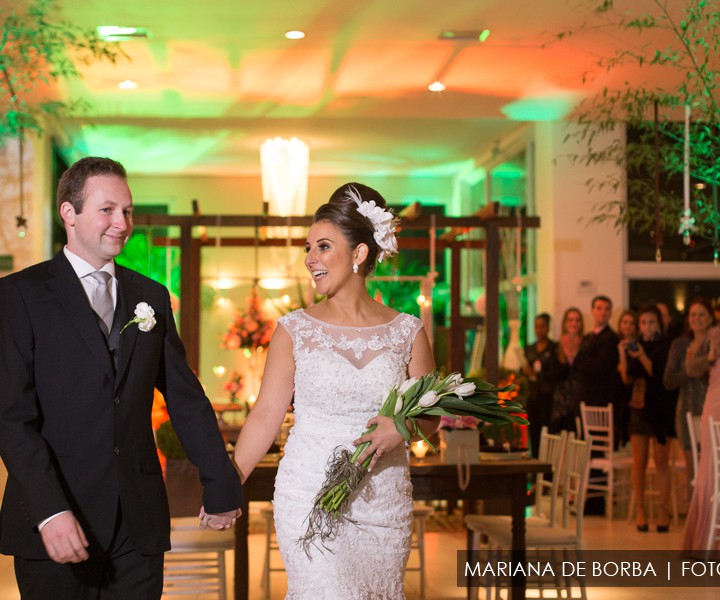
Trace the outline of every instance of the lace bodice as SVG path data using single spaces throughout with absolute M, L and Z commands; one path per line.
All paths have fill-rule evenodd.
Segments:
M 369 327 L 347 327 L 328 324 L 298 310 L 282 317 L 278 322 L 292 338 L 295 367 L 294 425 L 288 438 L 276 481 L 275 516 L 278 538 L 288 577 L 288 598 L 326 598 L 336 600 L 403 599 L 402 576 L 409 549 L 412 505 L 407 452 L 403 444 L 386 454 L 352 497 L 348 520 L 329 551 L 313 552 L 310 561 L 296 541 L 304 532 L 304 520 L 323 481 L 326 462 L 338 446 L 353 449 L 352 442 L 365 430 L 367 421 L 377 414 L 391 388 L 406 379 L 413 341 L 422 326 L 419 319 L 400 313 L 390 323 Z M 364 570 L 358 570 L 356 564 L 364 564 Z

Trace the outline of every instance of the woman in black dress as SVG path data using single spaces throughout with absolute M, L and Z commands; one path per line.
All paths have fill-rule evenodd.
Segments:
M 635 342 L 624 340 L 620 344 L 620 373 L 624 383 L 633 385 L 630 407 L 629 433 L 633 452 L 633 485 L 637 508 L 636 524 L 638 531 L 648 531 L 645 501 L 646 472 L 651 439 L 660 496 L 660 513 L 657 524 L 657 532 L 668 532 L 670 517 L 670 438 L 675 436 L 674 422 L 675 408 L 675 396 L 663 386 L 663 376 L 669 352 L 670 340 L 662 335 L 661 315 L 655 305 L 643 307 L 638 313 L 639 340 Z

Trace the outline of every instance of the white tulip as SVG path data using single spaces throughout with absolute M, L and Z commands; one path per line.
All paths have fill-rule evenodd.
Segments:
M 423 395 L 418 402 L 417 405 L 421 407 L 428 407 L 432 406 L 437 403 L 439 399 L 439 395 L 434 391 L 430 390 Z
M 417 383 L 418 379 L 415 377 L 411 377 L 403 382 L 399 388 L 398 391 L 398 396 L 402 396 L 410 387 L 416 383 Z
M 394 410 L 394 414 L 397 415 L 401 410 L 403 406 L 403 396 L 399 395 L 396 401 L 395 407 Z
M 471 382 L 465 382 L 458 386 L 453 391 L 457 396 L 461 397 L 465 397 L 473 395 L 475 393 L 476 387 L 475 383 Z
M 454 373 L 450 375 L 448 379 L 448 383 L 452 386 L 456 386 L 461 384 L 462 382 L 462 377 L 460 373 Z

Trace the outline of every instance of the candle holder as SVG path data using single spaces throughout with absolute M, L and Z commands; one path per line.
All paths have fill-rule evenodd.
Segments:
M 419 440 L 419 441 L 411 443 L 410 448 L 411 452 L 416 458 L 420 459 L 424 459 L 429 449 L 428 444 L 423 440 Z

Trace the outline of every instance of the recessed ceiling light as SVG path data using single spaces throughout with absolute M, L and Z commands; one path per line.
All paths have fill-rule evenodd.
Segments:
M 287 39 L 296 40 L 302 39 L 305 37 L 305 33 L 303 31 L 297 30 L 286 31 L 285 36 Z
M 143 39 L 149 36 L 148 30 L 143 27 L 109 26 L 99 26 L 95 29 L 102 40 L 109 41 L 127 41 L 135 39 Z
M 444 84 L 439 81 L 435 81 L 428 86 L 428 89 L 433 92 L 441 92 L 445 90 L 446 88 Z
M 118 83 L 118 87 L 123 90 L 134 90 L 138 88 L 139 84 L 136 82 L 132 80 L 128 79 L 125 80 Z

